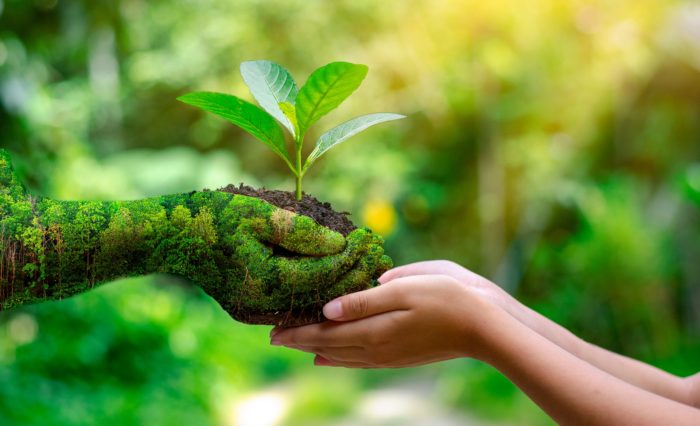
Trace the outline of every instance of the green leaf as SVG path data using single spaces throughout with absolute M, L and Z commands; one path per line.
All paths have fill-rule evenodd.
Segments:
M 374 125 L 381 123 L 405 118 L 404 115 L 389 113 L 376 113 L 357 117 L 339 125 L 323 134 L 318 140 L 315 148 L 306 160 L 304 167 L 304 171 L 316 160 L 326 152 L 335 146 L 358 133 Z
M 294 105 L 288 102 L 280 102 L 279 107 L 285 116 L 289 121 L 293 127 L 292 135 L 298 135 L 299 131 L 297 119 L 296 114 L 296 109 Z M 296 138 L 295 139 L 295 144 L 301 144 L 301 140 Z
M 289 159 L 284 139 L 284 134 L 273 118 L 263 110 L 252 104 L 231 95 L 211 92 L 193 92 L 176 98 L 182 102 L 215 114 L 238 126 L 264 143 L 283 159 L 288 166 L 293 169 Z
M 358 88 L 368 71 L 367 66 L 342 62 L 333 62 L 322 67 L 313 72 L 305 84 L 300 90 L 297 96 L 296 105 L 299 132 L 303 136 L 311 125 L 323 116 L 340 105 L 348 96 Z
M 250 91 L 261 107 L 281 123 L 295 136 L 295 128 L 285 115 L 280 109 L 279 104 L 283 102 L 294 103 L 298 92 L 297 86 L 290 73 L 285 68 L 278 64 L 270 61 L 261 60 L 244 62 L 240 66 L 240 70 L 244 80 Z

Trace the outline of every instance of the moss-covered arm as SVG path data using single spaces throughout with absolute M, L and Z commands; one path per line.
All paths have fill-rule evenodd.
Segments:
M 355 230 L 346 237 L 317 224 L 312 219 L 281 209 L 256 198 L 216 191 L 206 191 L 156 197 L 132 201 L 60 201 L 28 195 L 13 172 L 8 152 L 0 149 L 0 310 L 27 303 L 68 297 L 117 278 L 155 273 L 170 273 L 185 277 L 200 286 L 237 320 L 252 323 L 295 325 L 322 320 L 321 308 L 325 302 L 345 293 L 364 289 L 372 285 L 380 274 L 391 266 L 391 260 L 383 254 L 381 238 L 365 229 Z

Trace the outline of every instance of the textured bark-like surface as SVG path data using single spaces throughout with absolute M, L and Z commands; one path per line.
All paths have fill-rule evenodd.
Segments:
M 65 298 L 118 278 L 156 273 L 169 273 L 184 277 L 200 286 L 234 318 L 243 322 L 261 324 L 299 325 L 322 320 L 321 307 L 328 301 L 343 294 L 364 289 L 374 285 L 378 276 L 391 266 L 391 260 L 383 254 L 382 238 L 365 229 L 356 229 L 344 235 L 322 226 L 310 218 L 274 206 L 258 198 L 219 191 L 192 192 L 131 201 L 60 201 L 28 195 L 12 170 L 10 156 L 0 149 L 0 309 L 46 300 Z

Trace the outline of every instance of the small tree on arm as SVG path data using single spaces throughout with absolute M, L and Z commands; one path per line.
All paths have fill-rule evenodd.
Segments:
M 270 61 L 261 60 L 241 63 L 241 73 L 246 84 L 262 109 L 233 95 L 210 92 L 195 92 L 180 96 L 178 100 L 213 113 L 238 126 L 265 144 L 285 162 L 296 179 L 296 198 L 301 201 L 303 177 L 313 163 L 330 149 L 354 135 L 376 124 L 401 119 L 406 116 L 390 113 L 375 113 L 354 118 L 331 129 L 320 136 L 312 152 L 302 161 L 302 150 L 306 133 L 310 127 L 322 117 L 336 108 L 358 88 L 368 72 L 368 66 L 342 62 L 332 62 L 314 71 L 300 90 L 289 72 L 280 65 Z M 278 122 L 288 131 L 294 142 L 294 155 L 290 156 L 286 146 L 284 134 Z

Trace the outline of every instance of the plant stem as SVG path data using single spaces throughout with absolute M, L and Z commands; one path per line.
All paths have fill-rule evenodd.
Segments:
M 298 143 L 296 149 L 296 168 L 297 166 L 296 174 L 296 197 L 297 201 L 302 201 L 302 180 L 303 176 L 302 169 L 301 149 L 301 145 L 302 144 Z

